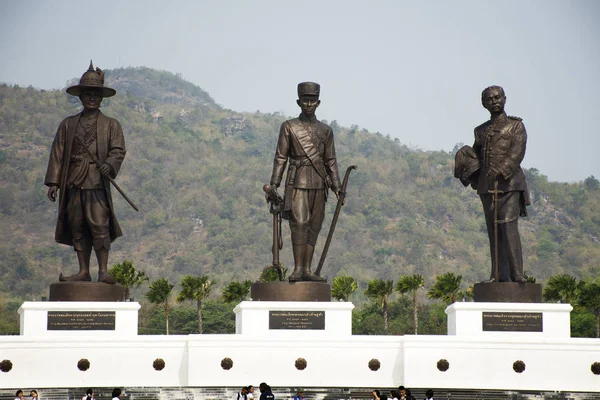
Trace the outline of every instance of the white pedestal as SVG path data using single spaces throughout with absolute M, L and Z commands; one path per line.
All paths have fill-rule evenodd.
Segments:
M 101 336 L 114 338 L 136 336 L 138 331 L 138 311 L 141 305 L 136 302 L 24 302 L 18 311 L 20 315 L 20 335 L 27 336 L 66 337 Z M 53 314 L 49 321 L 49 312 Z
M 600 376 L 592 374 L 591 365 L 600 360 L 600 339 L 568 338 L 570 305 L 560 304 L 455 303 L 447 309 L 449 316 L 449 335 L 351 335 L 351 312 L 353 305 L 349 303 L 243 302 L 236 307 L 237 334 L 167 335 L 135 335 L 138 303 L 98 303 L 45 302 L 41 303 L 24 303 L 20 310 L 22 336 L 0 336 L 0 360 L 10 360 L 13 366 L 9 372 L 0 372 L 0 388 L 19 388 L 158 387 L 185 388 L 238 387 L 267 380 L 273 387 L 364 388 L 365 392 L 375 388 L 406 386 L 420 388 L 474 389 L 599 392 Z M 115 331 L 47 331 L 47 312 L 54 311 L 115 311 Z M 542 313 L 543 332 L 483 332 L 483 312 L 509 313 L 513 312 Z M 289 313 L 324 313 L 323 318 L 312 316 L 311 324 L 324 322 L 323 329 L 269 329 L 270 311 Z M 78 370 L 78 361 L 86 358 L 91 364 L 87 371 Z M 527 366 L 521 374 L 514 371 L 513 365 L 518 359 Z M 165 369 L 158 371 L 152 366 L 159 357 L 165 362 Z M 226 370 L 220 365 L 225 357 L 233 360 L 233 367 Z M 443 359 L 448 361 L 449 369 L 443 373 L 436 365 Z M 301 371 L 295 366 L 299 358 L 306 359 L 307 367 Z M 372 359 L 380 361 L 380 368 L 374 372 L 368 366 Z M 170 391 L 161 398 L 185 398 Z
M 352 312 L 354 305 L 348 302 L 267 302 L 245 301 L 238 304 L 234 309 L 236 316 L 236 334 L 270 337 L 287 337 L 301 335 L 305 337 L 348 337 L 352 335 Z M 324 318 L 324 329 L 319 328 Z M 287 328 L 281 329 L 282 325 Z
M 570 313 L 573 308 L 568 304 L 528 303 L 489 303 L 457 302 L 447 307 L 445 311 L 448 316 L 447 330 L 448 335 L 465 336 L 495 337 L 500 336 L 507 338 L 522 337 L 570 338 Z M 541 331 L 523 331 L 527 325 L 539 325 L 541 322 Z M 484 330 L 484 319 L 487 319 L 485 325 L 490 329 L 490 325 L 494 325 L 493 330 L 489 330 Z M 503 316 L 505 316 L 506 330 L 502 330 Z

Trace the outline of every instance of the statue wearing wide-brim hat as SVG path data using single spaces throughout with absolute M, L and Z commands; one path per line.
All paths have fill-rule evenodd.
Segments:
M 80 271 L 76 274 L 66 276 L 60 273 L 59 282 L 72 282 L 91 281 L 90 266 L 91 253 L 95 252 L 98 263 L 98 282 L 112 284 L 117 281 L 108 271 L 108 259 L 111 243 L 123 234 L 115 215 L 111 192 L 111 184 L 119 190 L 114 181 L 118 174 L 126 154 L 125 140 L 120 123 L 115 119 L 104 115 L 99 108 L 104 97 L 110 97 L 116 94 L 116 90 L 104 86 L 104 73 L 90 62 L 89 68 L 81 77 L 79 84 L 65 89 L 68 94 L 79 97 L 83 108 L 80 112 L 64 119 L 59 126 L 51 148 L 44 184 L 49 187 L 47 195 L 50 201 L 55 202 L 58 196 L 59 209 L 54 239 L 59 243 L 73 247 L 77 255 Z M 66 298 L 73 299 L 70 293 L 64 295 L 51 292 L 51 301 L 62 301 Z M 93 301 L 110 301 L 105 298 L 98 298 Z M 80 300 L 84 297 L 76 297 Z
M 66 89 L 67 93 L 74 96 L 80 96 L 82 90 L 89 89 L 93 89 L 100 90 L 102 94 L 102 97 L 109 97 L 113 96 L 117 93 L 114 89 L 104 86 L 104 73 L 99 67 L 96 67 L 95 71 L 91 59 L 89 68 L 82 76 L 80 80 L 78 85 L 72 86 Z

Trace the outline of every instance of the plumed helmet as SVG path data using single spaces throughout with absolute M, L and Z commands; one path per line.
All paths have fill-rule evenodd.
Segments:
M 74 96 L 79 96 L 82 90 L 87 88 L 100 89 L 102 93 L 103 97 L 109 97 L 113 96 L 117 93 L 114 89 L 104 86 L 104 73 L 98 66 L 94 71 L 94 68 L 91 59 L 89 69 L 82 75 L 78 85 L 72 86 L 66 89 L 67 93 Z
M 459 149 L 455 156 L 455 160 L 454 177 L 460 179 L 464 186 L 468 186 L 470 184 L 475 189 L 477 185 L 475 173 L 479 171 L 479 160 L 475 151 L 469 146 L 465 145 Z

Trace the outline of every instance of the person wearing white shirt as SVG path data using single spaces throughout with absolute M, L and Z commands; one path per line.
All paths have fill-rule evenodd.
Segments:
M 112 400 L 120 400 L 120 398 L 122 394 L 122 392 L 120 388 L 114 388 L 112 392 Z
M 86 394 L 87 395 L 83 396 L 81 400 L 95 400 L 94 393 L 93 389 L 89 388 L 88 390 L 87 388 Z
M 247 387 L 242 387 L 240 391 L 235 396 L 234 394 L 233 400 L 247 400 Z

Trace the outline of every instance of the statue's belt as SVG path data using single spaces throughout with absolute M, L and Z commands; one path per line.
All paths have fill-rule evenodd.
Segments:
M 307 157 L 301 157 L 303 158 L 293 159 L 295 158 L 290 158 L 290 165 L 296 167 L 312 165 L 312 164 L 311 160 Z
M 95 163 L 89 157 L 85 156 L 81 156 L 77 155 L 79 156 L 71 156 L 70 158 L 70 162 L 74 163 L 76 162 L 80 162 L 85 161 L 83 162 L 88 162 L 91 164 Z

